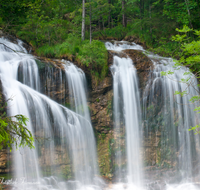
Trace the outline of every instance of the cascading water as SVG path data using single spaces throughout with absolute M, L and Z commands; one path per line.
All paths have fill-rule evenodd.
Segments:
M 96 164 L 96 160 L 95 143 L 91 123 L 89 119 L 89 113 L 86 107 L 86 100 L 84 88 L 82 87 L 79 92 L 74 91 L 75 99 L 79 101 L 75 106 L 82 106 L 82 113 L 79 112 L 75 113 L 45 96 L 40 93 L 40 78 L 38 74 L 38 68 L 33 56 L 27 55 L 19 40 L 18 44 L 14 44 L 5 39 L 1 38 L 1 43 L 6 44 L 0 46 L 0 58 L 1 64 L 0 69 L 0 73 L 3 90 L 3 93 L 6 99 L 13 97 L 13 101 L 9 103 L 8 115 L 22 114 L 29 118 L 28 129 L 38 138 L 35 142 L 35 149 L 31 150 L 27 148 L 21 148 L 15 152 L 14 160 L 15 172 L 15 177 L 19 179 L 23 176 L 28 183 L 17 184 L 16 188 L 27 189 L 80 189 L 95 188 L 99 189 L 101 187 L 93 185 L 99 185 L 97 177 L 98 173 L 98 168 Z M 76 77 L 72 77 L 70 82 L 77 84 L 77 80 L 79 85 L 84 82 L 76 78 L 79 75 L 76 72 Z M 63 182 L 62 178 L 67 176 L 74 181 Z M 70 66 L 66 66 L 66 73 L 69 70 Z M 73 83 L 72 87 L 77 88 Z M 81 94 L 83 98 L 79 100 Z M 75 69 L 71 71 L 77 72 Z M 7 48 L 6 46 L 10 47 L 11 49 Z M 22 83 L 16 80 L 22 81 Z
M 91 184 L 93 179 L 92 176 L 97 176 L 98 172 L 98 169 L 96 163 L 97 160 L 95 146 L 96 148 L 96 145 L 91 125 L 88 125 L 88 122 L 91 123 L 89 111 L 87 103 L 86 93 L 85 88 L 86 90 L 86 80 L 84 72 L 68 61 L 64 61 L 65 65 L 64 64 L 66 77 L 70 94 L 70 100 L 71 104 L 70 105 L 75 109 L 74 111 L 85 118 L 86 120 L 81 123 L 86 129 L 83 135 L 84 135 L 84 140 L 83 142 L 87 144 L 87 148 L 89 151 L 82 152 L 81 161 L 86 164 L 82 164 L 83 168 L 81 170 L 86 172 L 84 173 L 76 173 L 77 179 L 82 178 L 83 178 L 84 175 L 84 181 Z M 79 160 L 79 156 L 77 155 L 75 160 L 77 161 Z M 80 171 L 80 168 L 77 170 L 76 171 Z
M 142 188 L 142 164 L 140 154 L 141 148 L 140 144 L 142 136 L 140 131 L 141 121 L 141 115 L 139 93 L 138 82 L 136 70 L 131 59 L 129 58 L 122 58 L 114 56 L 113 64 L 110 69 L 111 69 L 113 76 L 114 103 L 114 115 L 115 131 L 115 135 L 119 142 L 115 142 L 118 144 L 118 150 L 116 153 L 116 162 L 118 166 L 117 178 L 122 181 L 135 186 L 138 188 Z M 123 141 L 121 137 L 125 135 L 126 140 L 125 141 L 126 146 L 125 155 L 123 155 L 123 149 L 124 148 L 120 147 Z M 125 169 L 122 162 L 122 157 L 127 157 L 127 165 Z M 110 49 L 110 43 L 106 44 L 107 49 Z M 119 50 L 119 48 L 112 48 L 115 50 Z M 126 170 L 124 175 L 122 170 Z M 122 177 L 128 178 L 123 180 Z M 125 126 L 125 130 L 123 130 L 123 126 Z
M 22 114 L 29 118 L 28 127 L 37 138 L 35 142 L 35 149 L 21 148 L 14 153 L 15 178 L 25 177 L 27 183 L 18 183 L 13 189 L 60 189 L 64 190 L 87 189 L 100 189 L 96 161 L 95 143 L 87 104 L 84 73 L 70 62 L 63 61 L 64 72 L 60 69 L 55 73 L 54 67 L 45 67 L 45 76 L 39 75 L 38 65 L 35 61 L 33 56 L 28 55 L 20 40 L 15 44 L 1 38 L 0 42 L 7 46 L 0 44 L 0 74 L 4 95 L 6 99 L 13 97 L 13 101 L 9 102 L 7 113 L 11 115 Z M 114 138 L 115 142 L 116 170 L 116 182 L 124 182 L 112 188 L 117 189 L 132 189 L 187 190 L 197 190 L 199 171 L 199 141 L 198 136 L 188 130 L 190 126 L 194 126 L 200 121 L 194 113 L 194 104 L 188 105 L 189 99 L 197 94 L 193 87 L 179 81 L 182 77 L 187 77 L 182 74 L 188 69 L 182 67 L 178 70 L 174 70 L 172 59 L 159 57 L 148 53 L 147 55 L 152 61 L 154 65 L 150 73 L 150 77 L 141 99 L 138 87 L 137 74 L 131 59 L 114 56 L 114 60 L 111 70 L 113 75 L 114 99 L 114 115 L 115 131 Z M 156 158 L 149 163 L 145 163 L 154 170 L 148 172 L 143 168 L 141 158 L 142 136 L 141 129 L 145 137 L 156 144 L 154 152 Z M 107 49 L 118 51 L 126 49 L 133 49 L 145 52 L 141 46 L 124 42 L 106 43 Z M 73 112 L 45 96 L 41 92 L 46 94 L 54 100 L 60 95 L 59 103 L 65 104 L 66 95 L 64 91 L 69 91 L 70 107 L 76 112 Z M 184 97 L 174 96 L 174 91 L 183 91 L 188 87 L 190 94 Z M 171 70 L 176 74 L 169 76 L 161 76 L 160 72 Z M 54 92 L 59 88 L 60 94 L 52 93 L 52 88 Z M 197 87 L 197 82 L 194 77 L 193 86 Z M 140 99 L 142 104 L 142 118 L 140 108 Z M 145 188 L 145 179 L 150 184 Z M 59 81 L 59 86 L 55 86 L 55 80 Z M 47 79 L 41 78 L 48 75 Z
M 157 133 L 161 132 L 161 136 L 157 150 L 160 158 L 156 161 L 159 165 L 171 168 L 176 168 L 176 176 L 175 174 L 172 180 L 181 183 L 190 183 L 194 180 L 192 178 L 199 174 L 199 169 L 196 168 L 199 164 L 199 137 L 192 132 L 188 131 L 191 126 L 194 126 L 199 123 L 198 117 L 194 111 L 195 104 L 190 103 L 190 100 L 193 96 L 198 95 L 196 90 L 197 86 L 197 80 L 191 73 L 191 78 L 188 82 L 191 84 L 187 85 L 182 79 L 188 78 L 188 75 L 184 75 L 184 73 L 190 71 L 186 68 L 181 66 L 178 70 L 173 67 L 175 62 L 170 58 L 164 58 L 149 54 L 148 56 L 154 64 L 154 68 L 151 73 L 149 81 L 144 92 L 143 98 L 145 130 L 147 136 L 152 132 Z M 165 76 L 161 76 L 161 71 L 173 71 L 174 75 Z M 179 95 L 174 95 L 175 91 L 183 92 L 183 91 L 187 90 L 188 94 L 182 97 Z M 190 186 L 186 186 L 182 185 L 181 189 L 195 189 L 191 183 Z M 170 183 L 170 178 L 165 180 Z M 150 134 L 149 138 L 152 138 Z
M 156 181 L 155 186 L 147 185 L 147 189 L 156 189 L 179 190 L 177 189 L 186 190 L 195 190 L 199 188 L 192 182 L 196 180 L 192 177 L 199 176 L 198 162 L 199 156 L 199 140 L 198 136 L 195 136 L 193 132 L 189 132 L 188 130 L 190 126 L 194 126 L 200 122 L 197 116 L 194 112 L 194 104 L 188 105 L 189 101 L 192 96 L 197 95 L 195 88 L 197 87 L 197 81 L 195 77 L 189 81 L 193 84 L 189 86 L 181 81 L 182 78 L 186 78 L 183 73 L 189 70 L 183 67 L 178 70 L 173 68 L 174 63 L 172 59 L 160 57 L 149 53 L 146 53 L 142 47 L 133 43 L 132 44 L 121 41 L 123 42 L 116 42 L 113 44 L 107 41 L 106 46 L 108 50 L 120 51 L 126 49 L 133 49 L 143 51 L 152 60 L 154 67 L 152 69 L 148 83 L 143 93 L 143 99 L 142 103 L 143 107 L 143 128 L 145 137 L 156 143 L 157 147 L 155 151 L 156 155 L 156 160 L 153 160 L 150 164 L 154 163 L 154 167 L 157 174 L 155 179 L 152 174 L 144 176 L 147 180 Z M 123 122 L 119 122 L 120 114 L 116 109 L 120 109 L 127 113 L 124 107 L 115 101 L 114 105 L 115 121 L 116 128 L 120 127 L 117 125 L 123 125 Z M 113 75 L 114 81 L 114 99 L 118 98 L 122 102 L 127 100 L 125 94 L 127 89 L 123 89 L 122 84 L 119 86 L 125 91 L 120 94 L 115 92 L 116 84 L 115 74 Z M 184 90 L 188 90 L 190 94 L 183 97 L 177 96 L 174 95 L 175 91 L 179 91 L 183 92 Z M 174 74 L 170 76 L 161 76 L 161 71 L 170 71 L 168 70 L 174 71 Z M 127 85 L 129 85 L 129 78 L 127 73 L 121 80 L 125 80 Z M 125 66 L 128 60 L 127 58 L 125 63 L 121 58 L 117 57 L 121 64 Z M 127 148 L 127 162 L 133 161 L 128 158 L 128 151 L 134 151 Z M 132 99 L 129 103 L 129 107 L 137 93 L 131 95 Z M 114 62 L 112 67 L 115 67 L 116 58 L 114 58 Z M 166 172 L 165 173 L 158 171 L 162 169 Z M 123 72 L 122 67 L 119 72 Z M 132 143 L 131 145 L 134 147 L 134 143 Z M 168 169 L 170 173 L 166 173 Z M 128 142 L 128 135 L 127 137 L 127 144 Z M 170 183 L 175 185 L 169 185 Z M 126 114 L 124 118 L 126 119 Z M 133 113 L 132 116 L 134 118 Z

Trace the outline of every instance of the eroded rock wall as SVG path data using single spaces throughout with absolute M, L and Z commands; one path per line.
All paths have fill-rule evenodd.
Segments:
M 114 143 L 115 139 L 113 127 L 113 87 L 112 89 L 113 82 L 112 75 L 110 70 L 104 80 L 101 81 L 97 84 L 93 79 L 86 67 L 82 67 L 82 69 L 86 74 L 87 81 L 88 85 L 88 104 L 90 111 L 92 124 L 93 126 L 96 139 L 97 147 L 98 161 L 100 170 L 100 174 L 106 178 L 111 179 L 114 175 L 113 176 L 115 162 L 114 155 L 114 149 L 115 151 Z M 69 99 L 70 93 L 68 88 L 66 79 L 64 71 L 61 62 L 57 60 L 43 59 L 39 58 L 37 62 L 38 64 L 41 82 L 41 92 L 47 95 L 52 99 L 65 106 L 71 109 Z M 154 66 L 151 61 L 142 52 L 134 50 L 124 50 L 123 53 L 113 52 L 115 51 L 109 51 L 108 66 L 110 67 L 113 62 L 113 56 L 127 57 L 128 56 L 132 59 L 135 66 L 137 70 L 141 97 L 142 97 L 143 91 L 147 83 L 150 72 L 150 68 Z M 64 173 L 69 179 L 71 175 L 70 160 L 67 154 L 60 150 L 59 144 L 55 147 L 56 151 L 55 160 L 55 165 L 58 171 L 60 170 L 64 171 Z M 143 154 L 145 158 L 145 162 L 149 165 L 154 165 L 155 156 L 155 147 L 158 146 L 158 143 L 153 141 L 149 143 L 150 139 L 144 137 L 144 145 Z M 51 154 L 44 151 L 44 147 L 41 143 L 41 151 L 39 155 L 40 163 L 42 167 L 50 168 L 50 160 L 45 160 L 43 154 Z M 2 159 L 2 165 L 7 166 L 4 158 L 7 156 L 4 150 L 1 155 L 0 152 L 0 159 Z M 159 138 L 159 134 L 153 134 L 158 136 Z M 47 175 L 50 171 L 46 171 Z M 4 172 L 9 171 L 5 169 Z

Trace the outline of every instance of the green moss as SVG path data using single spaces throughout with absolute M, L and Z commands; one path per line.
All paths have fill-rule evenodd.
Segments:
M 0 179 L 3 179 L 5 182 L 5 180 L 9 180 L 13 178 L 11 177 L 13 177 L 11 173 L 7 173 L 9 174 L 0 174 Z
M 108 100 L 107 105 L 107 114 L 111 115 L 112 113 L 112 109 L 113 105 L 112 104 L 112 100 Z
M 70 109 L 71 104 L 68 102 L 67 102 L 63 105 L 66 107 Z
M 110 148 L 110 140 L 112 137 L 110 133 L 108 134 L 103 134 L 99 133 L 98 136 L 97 142 L 98 152 L 98 160 L 99 164 L 100 172 L 101 175 L 110 178 L 112 177 L 112 169 L 111 164 L 112 166 L 111 159 L 111 153 L 112 155 Z
M 68 164 L 67 166 L 64 166 L 66 167 L 62 169 L 62 174 L 60 174 L 60 177 L 63 179 L 69 180 L 73 178 L 71 168 Z

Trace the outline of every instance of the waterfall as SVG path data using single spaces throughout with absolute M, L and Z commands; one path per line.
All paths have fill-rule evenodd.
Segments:
M 37 64 L 34 57 L 28 54 L 22 45 L 22 41 L 18 41 L 16 45 L 1 37 L 0 42 L 6 45 L 0 45 L 0 75 L 5 99 L 12 98 L 14 99 L 8 103 L 8 115 L 22 114 L 29 118 L 29 122 L 27 124 L 27 128 L 33 133 L 36 138 L 34 145 L 36 149 L 22 148 L 18 150 L 14 150 L 14 167 L 15 178 L 18 180 L 24 179 L 25 183 L 19 183 L 16 188 L 25 189 L 83 189 L 100 189 L 99 185 L 100 181 L 97 177 L 98 173 L 94 136 L 92 128 L 88 109 L 86 105 L 87 103 L 85 92 L 84 83 L 83 72 L 74 66 L 72 63 L 68 64 L 63 63 L 66 70 L 66 76 L 73 91 L 72 97 L 75 101 L 76 113 L 61 105 L 42 94 L 40 78 Z
M 81 174 L 76 172 L 76 178 L 83 178 L 84 175 L 84 179 L 83 181 L 90 183 L 92 183 L 91 178 L 92 180 L 92 176 L 97 176 L 98 172 L 98 169 L 96 164 L 97 160 L 96 153 L 96 145 L 93 133 L 93 130 L 91 126 L 91 123 L 89 111 L 87 103 L 86 92 L 86 80 L 84 72 L 69 61 L 64 61 L 65 65 L 65 72 L 70 94 L 70 104 L 73 108 L 74 106 L 74 111 L 78 114 L 84 117 L 86 120 L 81 123 L 82 125 L 86 127 L 86 128 L 83 134 L 80 134 L 84 137 L 83 142 L 87 144 L 87 148 L 89 151 L 84 151 L 81 157 L 81 161 L 86 164 L 81 165 L 85 168 L 81 169 L 82 170 L 86 172 Z M 78 161 L 80 157 L 77 154 L 75 160 Z M 75 171 L 79 171 L 78 167 Z M 89 121 L 90 125 L 87 125 Z
M 148 57 L 152 60 L 154 67 L 151 72 L 149 80 L 145 90 L 144 91 L 143 99 L 145 128 L 145 132 L 147 136 L 153 131 L 156 133 L 161 133 L 161 137 L 159 141 L 159 146 L 157 147 L 159 154 L 159 161 L 157 161 L 160 166 L 172 167 L 176 168 L 177 172 L 176 176 L 174 176 L 174 181 L 182 182 L 192 182 L 194 177 L 200 173 L 196 167 L 199 163 L 199 137 L 192 132 L 188 131 L 191 126 L 195 126 L 200 121 L 197 114 L 194 111 L 196 104 L 192 103 L 189 101 L 193 96 L 198 95 L 196 89 L 198 84 L 195 76 L 191 74 L 191 78 L 189 81 L 190 85 L 188 85 L 184 82 L 181 82 L 181 79 L 185 79 L 189 76 L 184 74 L 185 72 L 189 72 L 189 68 L 181 67 L 177 69 L 173 67 L 175 62 L 170 58 L 165 58 L 149 54 Z M 161 71 L 173 71 L 174 75 L 165 76 L 161 76 Z M 183 92 L 183 91 L 187 90 L 188 94 L 182 97 L 179 95 L 174 95 L 175 91 Z M 153 114 L 155 117 L 152 119 Z M 150 134 L 149 138 L 152 138 Z
M 192 79 L 189 80 L 190 86 L 180 80 L 188 76 L 183 74 L 190 70 L 182 66 L 178 70 L 174 66 L 174 61 L 170 58 L 164 58 L 145 51 L 142 47 L 136 44 L 124 42 L 121 42 L 114 42 L 114 44 L 107 42 L 105 44 L 108 50 L 121 51 L 125 49 L 132 49 L 141 51 L 149 57 L 153 64 L 146 87 L 140 97 L 142 96 L 141 102 L 142 108 L 142 117 L 143 137 L 148 138 L 150 142 L 153 142 L 155 147 L 154 153 L 156 156 L 152 163 L 147 163 L 157 171 L 145 172 L 145 180 L 151 182 L 146 185 L 147 189 L 161 189 L 174 190 L 178 189 L 185 190 L 189 189 L 194 190 L 199 189 L 194 185 L 195 176 L 199 176 L 199 137 L 192 132 L 187 131 L 189 128 L 199 123 L 198 115 L 193 111 L 196 104 L 190 104 L 190 98 L 198 94 L 196 90 L 198 84 L 196 79 L 191 73 Z M 126 121 L 127 113 L 124 102 L 128 101 L 128 106 L 133 106 L 132 102 L 138 94 L 137 90 L 131 94 L 130 100 L 126 95 L 127 91 L 123 86 L 123 82 L 119 85 L 115 82 L 118 80 L 124 81 L 125 85 L 128 86 L 130 77 L 127 73 L 119 76 L 113 72 L 114 86 L 114 105 L 115 125 L 117 130 L 125 124 L 126 129 Z M 121 73 L 125 71 L 118 65 L 123 64 L 124 66 L 128 63 L 129 59 L 114 57 L 113 65 L 110 70 L 117 65 Z M 133 154 L 128 151 L 137 151 L 137 148 L 130 150 L 127 144 L 127 175 L 130 175 L 129 168 L 130 162 L 134 162 L 134 159 L 130 160 L 129 155 Z M 188 90 L 189 94 L 182 97 L 179 95 L 174 95 L 175 91 L 182 91 Z M 174 75 L 165 76 L 161 76 L 161 71 L 173 71 Z M 120 121 L 121 117 L 119 109 L 124 115 L 124 123 Z M 133 124 L 132 126 L 136 135 L 138 134 Z M 133 141 L 129 146 L 135 147 Z M 127 134 L 126 143 L 128 144 L 129 142 Z M 140 109 L 136 108 L 139 115 Z M 134 113 L 132 113 L 132 118 L 135 118 Z M 121 92 L 116 88 L 122 88 Z M 133 84 L 135 79 L 131 78 Z M 118 102 L 123 102 L 121 106 Z M 117 151 L 115 155 L 119 155 Z M 129 73 L 132 69 L 129 68 Z M 163 174 L 162 169 L 165 171 Z M 154 185 L 151 185 L 153 181 Z
M 120 180 L 123 177 L 127 178 L 126 180 L 129 184 L 133 184 L 138 187 L 142 187 L 142 165 L 140 153 L 141 149 L 140 143 L 142 138 L 140 129 L 141 127 L 141 115 L 139 93 L 137 74 L 136 70 L 131 59 L 129 58 L 122 58 L 114 56 L 113 64 L 110 69 L 111 69 L 113 76 L 114 103 L 114 114 L 115 134 L 117 141 L 118 146 L 118 150 L 116 153 L 116 161 L 119 168 L 117 176 Z M 123 167 L 122 158 L 123 156 L 127 157 L 127 165 L 125 169 L 127 176 L 123 176 Z M 122 136 L 125 136 L 126 154 L 122 155 L 124 151 L 122 147 L 120 147 L 123 143 Z M 107 43 L 107 47 L 109 50 L 109 43 Z M 118 50 L 120 48 L 115 48 Z

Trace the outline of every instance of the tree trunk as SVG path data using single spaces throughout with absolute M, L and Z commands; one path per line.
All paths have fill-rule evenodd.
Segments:
M 83 8 L 82 13 L 82 36 L 81 34 L 83 42 L 85 39 L 85 0 L 82 1 L 82 7 L 83 5 L 82 10 Z
M 140 0 L 140 18 L 143 19 L 144 15 L 144 0 Z
M 150 31 L 151 39 L 151 43 L 153 43 L 152 32 L 152 26 L 151 21 L 152 23 L 151 18 L 151 0 L 149 0 L 149 11 L 150 25 Z
M 110 8 L 111 0 L 108 0 L 109 8 L 109 12 L 108 21 L 108 25 L 110 29 L 111 27 L 111 12 Z
M 188 4 L 188 2 L 189 1 L 185 0 L 186 5 L 188 14 L 189 21 L 190 23 L 190 27 L 193 28 L 193 26 L 191 22 L 191 16 Z
M 122 21 L 123 27 L 126 27 L 126 22 L 125 9 L 124 11 L 125 7 L 125 0 L 122 0 L 122 13 L 123 11 L 122 17 Z
M 92 41 L 92 13 L 91 0 L 90 1 L 90 45 Z
M 143 21 L 142 20 L 144 16 L 144 0 L 140 0 L 140 20 Z M 142 22 L 141 23 L 141 30 L 143 33 L 143 26 Z

